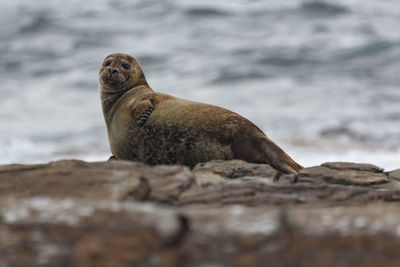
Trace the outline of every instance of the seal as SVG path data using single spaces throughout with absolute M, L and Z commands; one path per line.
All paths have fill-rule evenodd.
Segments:
M 240 159 L 248 162 L 269 164 L 278 171 L 274 179 L 276 181 L 282 173 L 295 175 L 295 180 L 302 166 L 297 163 L 272 141 L 253 123 L 241 116 L 229 110 L 217 106 L 185 100 L 153 91 L 148 84 L 139 62 L 133 57 L 127 54 L 113 53 L 104 59 L 99 72 L 100 93 L 103 113 L 105 119 L 110 147 L 114 159 L 118 159 L 138 161 L 153 165 L 158 164 L 181 164 L 193 167 L 198 163 L 219 159 L 225 160 Z

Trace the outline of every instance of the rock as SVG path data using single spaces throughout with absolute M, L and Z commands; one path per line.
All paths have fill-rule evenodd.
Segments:
M 167 203 L 171 204 L 177 201 L 182 193 L 191 186 L 194 181 L 194 176 L 187 167 L 179 166 L 173 166 L 160 165 L 158 166 L 148 168 L 140 174 L 140 182 L 130 188 L 122 198 L 122 199 L 127 200 L 133 193 L 136 200 L 148 200 L 161 203 Z
M 0 165 L 0 174 L 3 173 L 8 173 L 14 171 L 19 172 L 24 171 L 28 171 L 39 168 L 45 165 L 31 165 L 15 164 L 11 164 L 9 165 Z
M 258 164 L 248 163 L 244 161 L 240 160 L 223 161 L 221 160 L 213 160 L 213 161 L 197 164 L 193 170 L 193 172 L 208 171 L 221 176 L 234 179 L 242 177 L 251 176 L 267 177 L 269 178 L 273 177 L 277 173 L 273 168 L 268 165 L 264 164 Z
M 399 181 L 400 181 L 400 169 L 395 169 L 397 170 L 394 170 L 388 173 L 389 178 L 392 179 Z
M 299 175 L 299 179 L 304 178 L 311 178 L 319 180 L 323 180 L 328 183 L 336 184 L 353 185 L 357 185 L 361 186 L 379 184 L 388 183 L 389 181 L 387 175 L 381 172 L 378 172 L 374 169 L 367 167 L 361 166 L 360 170 L 355 168 L 357 164 L 351 164 L 349 168 L 345 168 L 349 165 L 345 164 L 325 164 L 316 167 L 306 168 L 301 171 Z M 373 170 L 371 171 L 366 171 L 366 169 Z
M 362 171 L 371 172 L 382 173 L 383 169 L 374 165 L 370 164 L 355 163 L 341 162 L 327 162 L 329 163 L 324 163 L 320 166 L 326 167 L 331 169 L 344 170 L 351 170 Z
M 111 199 L 122 199 L 129 198 L 129 194 L 137 188 L 143 186 L 144 179 L 151 188 L 148 199 L 156 198 L 159 201 L 173 201 L 186 188 L 193 182 L 193 176 L 187 167 L 179 166 L 156 166 L 152 168 L 144 164 L 125 161 L 116 161 L 93 163 L 88 163 L 80 161 L 59 161 L 44 165 L 29 166 L 29 169 L 22 167 L 19 171 L 14 167 L 8 171 L 2 171 L 0 181 L 0 199 L 10 197 L 18 198 L 40 196 L 47 196 L 55 198 L 85 198 L 102 200 Z
M 132 264 L 150 265 L 152 252 L 166 250 L 167 241 L 173 239 L 175 235 L 180 234 L 180 225 L 176 214 L 170 210 L 157 208 L 153 205 L 142 205 L 128 204 L 112 201 L 104 201 L 90 202 L 69 199 L 59 200 L 43 197 L 25 199 L 8 205 L 2 211 L 2 225 L 0 243 L 0 266 L 115 266 L 132 266 Z M 164 259 L 162 253 L 155 253 L 161 262 L 169 262 L 168 257 Z M 173 267 L 173 261 L 168 265 Z
M 139 163 L 117 160 L 93 163 L 67 160 L 37 165 L 10 165 L 0 166 L 0 266 L 218 266 L 304 266 L 308 265 L 325 266 L 397 266 L 400 259 L 399 251 L 400 247 L 400 207 L 396 202 L 400 201 L 399 169 L 385 174 L 378 166 L 349 163 L 328 163 L 302 170 L 297 185 L 283 178 L 278 184 L 271 181 L 276 172 L 267 165 L 246 163 L 242 161 L 215 161 L 197 165 L 192 171 L 185 166 L 150 166 Z
M 400 225 L 400 208 L 396 205 L 372 205 L 364 208 L 354 207 L 337 207 L 325 208 L 289 207 L 282 209 L 275 207 L 249 207 L 233 206 L 222 208 L 199 206 L 173 209 L 152 204 L 113 201 L 88 203 L 84 201 L 66 200 L 54 200 L 36 197 L 9 204 L 3 211 L 0 245 L 0 264 L 7 266 L 198 266 L 205 266 L 211 262 L 219 266 L 261 266 L 269 265 L 321 263 L 325 266 L 334 266 L 338 263 L 350 266 L 356 261 L 358 266 L 375 266 L 379 264 L 387 266 L 400 260 L 397 252 L 400 247 L 400 243 L 396 233 Z

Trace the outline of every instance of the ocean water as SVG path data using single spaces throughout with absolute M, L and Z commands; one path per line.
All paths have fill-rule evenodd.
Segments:
M 149 83 L 154 90 L 188 99 L 222 106 L 245 116 L 257 125 L 299 162 L 306 166 L 316 165 L 326 161 L 349 161 L 374 163 L 388 170 L 400 167 L 400 1 L 354 0 L 317 1 L 297 0 L 244 0 L 224 1 L 198 0 L 194 1 L 176 0 L 83 0 L 1 0 L 0 7 L 0 164 L 46 162 L 64 158 L 74 158 L 88 160 L 106 160 L 110 155 L 106 131 L 100 104 L 98 88 L 98 69 L 104 57 L 113 52 L 125 52 L 137 57 L 141 63 Z

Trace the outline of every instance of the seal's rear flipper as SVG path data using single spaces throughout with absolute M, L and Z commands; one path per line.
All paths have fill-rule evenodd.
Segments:
M 269 164 L 278 171 L 277 175 L 274 177 L 274 181 L 278 181 L 280 174 L 284 173 L 287 174 L 293 174 L 296 176 L 295 181 L 297 181 L 297 176 L 299 172 L 303 167 L 295 161 L 288 155 L 277 145 L 267 138 L 263 138 L 261 147 L 263 154 L 266 159 L 267 163 Z

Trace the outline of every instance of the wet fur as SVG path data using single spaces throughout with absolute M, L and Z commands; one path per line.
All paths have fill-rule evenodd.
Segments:
M 216 106 L 184 100 L 168 95 L 154 92 L 148 85 L 139 64 L 133 57 L 123 54 L 112 54 L 104 59 L 112 59 L 113 63 L 106 67 L 102 65 L 99 76 L 103 111 L 107 127 L 111 151 L 117 159 L 133 160 L 153 164 L 182 164 L 192 167 L 198 163 L 216 159 L 241 159 L 249 162 L 266 163 L 277 169 L 279 173 L 297 174 L 302 167 L 291 158 L 265 135 L 260 129 L 247 119 L 231 111 Z M 118 70 L 118 75 L 129 78 L 125 79 L 117 78 L 123 82 L 115 86 L 104 82 L 110 80 L 107 68 L 114 68 Z M 123 61 L 131 63 L 131 70 L 128 72 L 119 65 Z

